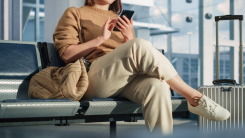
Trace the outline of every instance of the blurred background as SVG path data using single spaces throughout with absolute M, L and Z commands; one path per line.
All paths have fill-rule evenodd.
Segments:
M 215 25 L 214 17 L 219 15 L 236 14 L 243 15 L 245 10 L 244 8 L 245 4 L 245 0 L 122 0 L 123 8 L 136 11 L 133 17 L 136 36 L 151 41 L 154 47 L 163 52 L 171 62 L 185 82 L 195 89 L 202 85 L 211 85 L 216 76 L 215 71 Z M 39 42 L 53 42 L 52 35 L 59 20 L 63 13 L 67 8 L 72 6 L 79 7 L 83 6 L 85 0 L 0 0 L 0 40 L 34 41 Z M 232 79 L 239 80 L 238 57 L 239 35 L 238 21 L 220 21 L 219 26 L 220 54 L 220 79 Z M 242 36 L 243 40 L 245 40 L 245 35 Z M 176 97 L 179 94 L 175 93 Z

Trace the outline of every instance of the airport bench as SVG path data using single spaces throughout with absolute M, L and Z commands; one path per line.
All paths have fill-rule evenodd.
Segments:
M 39 49 L 41 43 L 33 42 L 9 41 L 0 40 L 0 127 L 7 126 L 43 125 L 49 125 L 68 126 L 69 124 L 76 123 L 103 122 L 110 122 L 110 137 L 116 137 L 116 121 L 137 122 L 137 120 L 143 120 L 142 109 L 141 105 L 135 103 L 123 98 L 96 98 L 89 101 L 82 100 L 80 101 L 74 101 L 67 99 L 28 99 L 28 88 L 31 77 L 42 69 L 45 63 L 43 61 L 48 59 L 40 56 Z M 189 113 L 187 107 L 187 101 L 181 97 L 172 96 L 173 117 L 189 117 Z M 51 65 L 61 67 L 65 65 L 65 64 L 60 58 L 57 52 L 55 50 Z M 54 47 L 52 43 L 42 43 L 47 45 L 48 49 L 46 52 L 49 57 L 51 57 Z

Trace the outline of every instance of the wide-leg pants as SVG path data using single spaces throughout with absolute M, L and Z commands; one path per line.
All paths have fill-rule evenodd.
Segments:
M 128 99 L 134 102 L 142 105 L 142 111 L 145 121 L 146 126 L 150 132 L 157 130 L 160 130 L 163 134 L 167 134 L 172 133 L 173 127 L 172 110 L 172 106 L 170 92 L 170 86 L 165 82 L 174 77 L 177 73 L 173 66 L 169 61 L 164 55 L 154 48 L 150 42 L 140 38 L 136 38 L 125 43 L 121 45 L 112 51 L 93 62 L 88 73 L 89 82 L 89 86 L 87 91 L 83 97 L 83 99 L 101 98 L 116 97 L 123 97 Z

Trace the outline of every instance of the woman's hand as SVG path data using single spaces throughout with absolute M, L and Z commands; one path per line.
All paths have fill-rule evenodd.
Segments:
M 120 29 L 120 31 L 124 37 L 124 41 L 126 42 L 132 39 L 134 39 L 134 37 L 132 31 L 133 25 L 133 21 L 131 17 L 130 21 L 125 15 L 123 15 L 124 21 L 122 18 L 118 17 L 118 20 L 116 25 L 115 26 L 119 31 Z
M 103 41 L 103 42 L 110 38 L 111 34 L 111 32 L 117 21 L 116 19 L 111 20 L 110 17 L 109 17 L 105 23 L 102 28 L 102 32 L 100 37 Z

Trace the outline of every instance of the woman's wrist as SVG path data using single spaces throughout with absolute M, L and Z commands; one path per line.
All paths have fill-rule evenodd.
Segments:
M 96 38 L 99 45 L 100 45 L 106 41 L 102 36 L 100 36 Z
M 124 42 L 130 41 L 131 40 L 135 38 L 131 35 L 129 36 L 124 36 Z

